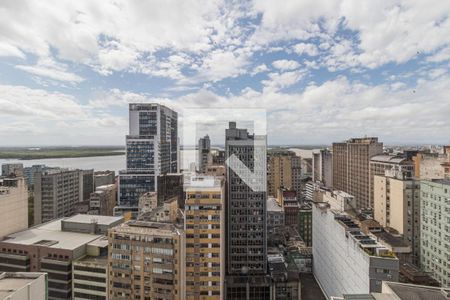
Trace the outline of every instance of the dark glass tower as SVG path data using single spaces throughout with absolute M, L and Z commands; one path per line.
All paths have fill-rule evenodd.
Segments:
M 260 136 L 250 135 L 246 129 L 238 129 L 235 122 L 230 122 L 229 127 L 226 131 L 225 152 L 227 161 L 233 155 L 243 164 L 232 164 L 229 160 L 226 165 L 227 177 L 226 214 L 226 269 L 227 277 L 226 281 L 227 299 L 270 299 L 270 285 L 267 280 L 267 240 L 266 217 L 267 184 L 266 175 L 266 136 Z M 245 169 L 249 170 L 252 174 L 246 173 Z
M 151 103 L 129 104 L 129 135 L 126 136 L 126 170 L 119 173 L 119 198 L 118 203 L 120 207 L 137 208 L 139 196 L 143 193 L 157 190 L 157 176 L 169 173 L 174 173 L 178 172 L 178 133 L 177 128 L 178 116 L 176 112 L 162 105 Z

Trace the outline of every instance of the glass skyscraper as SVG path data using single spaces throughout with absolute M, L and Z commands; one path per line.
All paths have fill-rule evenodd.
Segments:
M 119 185 L 118 206 L 124 208 L 137 208 L 139 196 L 144 193 L 148 192 L 157 191 L 157 176 L 169 173 L 178 173 L 178 155 L 179 151 L 178 136 L 178 116 L 176 112 L 162 105 L 151 103 L 129 104 L 129 133 L 126 137 L 126 171 L 119 172 Z

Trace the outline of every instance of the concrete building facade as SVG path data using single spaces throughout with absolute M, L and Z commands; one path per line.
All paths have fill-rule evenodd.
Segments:
M 90 195 L 89 202 L 89 214 L 98 215 L 113 216 L 114 207 L 116 206 L 117 202 L 117 184 L 108 184 L 110 185 L 97 186 L 95 191 Z
M 220 179 L 212 177 L 196 177 L 191 178 L 190 185 L 186 188 L 185 219 L 186 247 L 186 295 L 185 299 L 191 300 L 202 299 L 217 300 L 224 299 L 225 259 L 225 207 L 224 203 L 225 197 L 223 181 Z
M 405 242 L 411 246 L 412 252 L 412 263 L 419 264 L 420 252 L 420 182 L 411 179 L 407 180 L 397 171 L 387 171 L 385 176 L 374 175 L 374 219 L 380 223 L 384 227 L 389 227 L 395 229 L 399 234 L 403 235 Z
M 85 215 L 77 215 L 72 217 L 60 219 L 33 227 L 27 230 L 13 234 L 8 235 L 8 237 L 0 242 L 0 271 L 7 272 L 44 272 L 48 273 L 48 299 L 72 299 L 72 262 L 86 255 L 91 243 L 96 244 L 98 239 L 101 239 L 106 230 L 123 222 L 123 218 L 117 217 L 96 216 L 95 220 L 90 219 L 93 216 Z
M 276 197 L 278 189 L 283 187 L 283 188 L 295 190 L 300 194 L 301 188 L 301 159 L 292 152 L 288 151 L 273 151 L 268 153 L 267 160 L 267 191 L 269 196 Z
M 131 220 L 110 230 L 108 236 L 110 245 L 108 257 L 109 261 L 109 299 L 168 299 L 179 300 L 184 299 L 185 291 L 185 236 L 183 230 L 172 224 Z
M 1 222 L 0 231 L 0 241 L 4 237 L 8 235 L 28 228 L 28 191 L 23 177 L 18 177 L 16 178 L 0 178 L 0 218 Z
M 399 261 L 388 249 L 376 242 L 374 238 L 364 234 L 354 218 L 344 212 L 331 208 L 329 203 L 314 203 L 312 208 L 313 232 L 313 255 L 314 259 L 313 268 L 314 275 L 328 299 L 333 296 L 341 297 L 345 294 L 357 294 L 381 291 L 382 280 L 397 281 L 399 274 Z
M 58 218 L 70 216 L 75 213 L 75 205 L 84 200 L 84 182 L 88 181 L 85 176 L 89 176 L 92 170 L 87 171 L 79 170 L 67 170 L 51 170 L 40 173 L 35 173 L 34 184 L 34 224 L 44 223 Z
M 395 174 L 396 177 L 402 180 L 410 180 L 414 179 L 415 170 L 414 163 L 409 154 L 400 154 L 398 155 L 379 155 L 373 156 L 370 160 L 370 202 L 372 209 L 374 206 L 374 176 L 384 176 L 386 171 L 388 171 Z
M 427 181 L 421 181 L 420 186 L 421 197 L 420 202 L 421 218 L 420 222 L 421 226 L 421 268 L 428 273 L 444 287 L 450 287 L 450 179 L 435 179 Z
M 356 200 L 357 209 L 362 209 L 371 207 L 370 200 L 370 158 L 376 155 L 383 153 L 383 143 L 379 142 L 377 137 L 369 137 L 365 138 L 353 138 L 341 143 L 333 143 L 333 189 L 346 192 L 354 196 Z
M 333 155 L 331 151 L 327 149 L 322 149 L 317 152 L 313 152 L 312 162 L 313 166 L 312 173 L 312 178 L 314 182 L 320 181 L 325 187 L 329 188 L 333 188 Z
M 43 273 L 29 272 L 4 272 L 0 274 L 0 299 L 11 300 L 48 300 L 47 279 L 47 274 Z

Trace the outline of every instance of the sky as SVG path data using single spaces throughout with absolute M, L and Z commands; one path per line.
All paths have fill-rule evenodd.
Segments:
M 375 1 L 347 0 L 263 0 L 247 1 L 193 0 L 102 0 L 53 0 L 33 1 L 0 1 L 0 146 L 61 145 L 123 145 L 128 129 L 128 102 L 155 102 L 164 104 L 180 112 L 181 122 L 184 110 L 193 108 L 214 109 L 204 117 L 221 119 L 221 109 L 264 109 L 267 113 L 267 131 L 269 144 L 326 144 L 358 136 L 377 136 L 386 144 L 450 143 L 450 1 L 435 0 Z

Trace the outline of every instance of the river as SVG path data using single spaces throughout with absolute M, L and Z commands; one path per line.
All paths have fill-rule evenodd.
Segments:
M 125 170 L 125 155 L 119 155 L 115 156 L 106 156 L 90 157 L 68 158 L 40 159 L 25 160 L 9 159 L 0 159 L 0 165 L 7 163 L 22 163 L 26 167 L 42 164 L 51 167 L 56 167 L 80 169 L 92 169 L 99 171 L 109 170 L 114 171 L 118 174 L 118 170 Z M 195 161 L 195 154 L 196 150 L 181 150 L 182 169 L 189 169 L 189 163 Z

